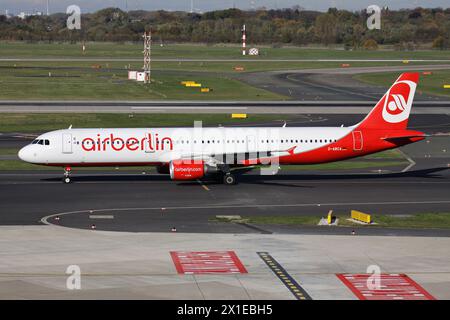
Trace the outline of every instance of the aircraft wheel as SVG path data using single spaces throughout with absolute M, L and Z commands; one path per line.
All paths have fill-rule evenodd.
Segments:
M 232 185 L 236 184 L 236 179 L 234 175 L 230 174 L 226 174 L 223 179 L 224 184 L 227 185 Z
M 67 184 L 71 183 L 71 178 L 69 177 L 64 177 L 63 181 L 66 185 Z

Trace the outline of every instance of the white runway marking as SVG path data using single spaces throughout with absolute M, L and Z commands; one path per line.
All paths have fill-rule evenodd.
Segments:
M 92 219 L 114 219 L 114 215 L 90 215 L 89 218 Z
M 235 205 L 221 205 L 199 206 L 177 206 L 169 207 L 171 206 L 164 207 L 165 211 L 170 210 L 192 210 L 194 209 L 199 210 L 206 209 L 210 210 L 219 209 L 265 208 L 308 207 L 326 206 L 375 205 L 409 205 L 432 204 L 450 204 L 450 200 L 436 200 L 434 201 L 403 201 L 381 202 L 346 202 L 338 203 L 340 202 L 326 203 L 311 203 L 289 204 L 272 204 L 250 205 L 241 204 Z M 48 225 L 55 225 L 48 221 L 48 220 L 54 217 L 74 214 L 91 212 L 92 213 L 108 212 L 131 211 L 158 210 L 158 211 L 162 210 L 162 207 L 139 207 L 137 208 L 114 208 L 106 209 L 86 210 L 82 210 L 58 213 L 46 216 L 41 219 L 41 223 Z

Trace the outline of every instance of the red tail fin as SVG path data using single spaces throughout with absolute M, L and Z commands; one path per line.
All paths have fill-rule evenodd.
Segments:
M 387 129 L 397 130 L 398 129 L 406 129 L 416 89 L 419 79 L 419 73 L 403 73 L 395 82 L 376 105 L 371 112 L 367 115 L 365 119 L 359 123 L 358 128 Z

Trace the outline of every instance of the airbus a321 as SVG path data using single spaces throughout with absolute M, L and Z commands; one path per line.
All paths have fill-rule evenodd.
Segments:
M 19 151 L 18 155 L 22 160 L 33 164 L 60 167 L 64 168 L 63 183 L 70 183 L 72 168 L 81 167 L 156 166 L 159 173 L 169 174 L 172 180 L 193 180 L 200 179 L 207 175 L 215 175 L 228 185 L 236 184 L 236 175 L 259 166 L 277 167 L 281 165 L 294 165 L 328 163 L 362 156 L 399 147 L 425 139 L 425 133 L 407 129 L 408 121 L 419 77 L 419 73 L 404 73 L 395 82 L 371 111 L 361 122 L 348 127 L 260 127 L 170 128 L 104 128 L 78 129 L 72 128 L 44 133 Z

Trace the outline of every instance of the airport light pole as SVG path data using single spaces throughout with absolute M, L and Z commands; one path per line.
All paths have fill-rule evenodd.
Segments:
M 144 52 L 143 50 L 144 56 L 144 64 L 143 68 L 145 76 L 144 84 L 145 83 L 150 83 L 151 69 L 151 44 L 152 40 L 151 35 L 151 31 L 147 32 L 144 32 L 143 39 L 144 37 Z
M 246 27 L 244 23 L 242 31 L 242 53 L 245 57 L 246 53 Z

